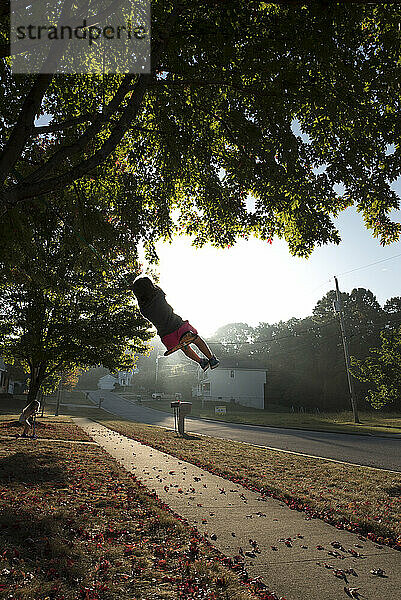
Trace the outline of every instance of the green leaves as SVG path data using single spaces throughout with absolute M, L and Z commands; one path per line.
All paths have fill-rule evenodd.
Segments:
M 17 359 L 29 370 L 34 364 L 40 371 L 39 383 L 60 371 L 103 364 L 112 370 L 131 361 L 133 353 L 144 350 L 144 341 L 151 337 L 145 321 L 134 306 L 132 295 L 122 283 L 129 263 L 134 274 L 138 274 L 140 270 L 136 254 L 136 245 L 132 246 L 132 236 L 120 228 L 120 221 L 113 223 L 105 219 L 101 213 L 96 213 L 96 219 L 88 219 L 98 198 L 92 195 L 90 203 L 83 204 L 81 220 L 75 219 L 75 197 L 67 195 L 59 200 L 64 216 L 47 203 L 26 204 L 24 214 L 10 210 L 0 225 L 2 248 L 0 260 L 0 320 L 1 324 L 0 353 L 6 357 Z M 14 217 L 20 231 L 16 238 L 7 236 L 7 230 Z M 108 269 L 104 270 L 103 252 L 106 257 Z M 66 207 L 71 210 L 66 217 Z M 96 254 L 91 250 L 92 246 L 96 248 Z
M 281 5 L 237 0 L 229 3 L 204 1 L 182 7 L 172 30 L 164 40 L 152 77 L 92 76 L 56 76 L 45 91 L 40 111 L 52 117 L 49 132 L 27 129 L 24 149 L 14 168 L 4 175 L 3 197 L 11 203 L 67 188 L 78 179 L 87 205 L 79 218 L 83 231 L 96 221 L 96 211 L 119 218 L 137 240 L 171 239 L 175 233 L 193 235 L 195 244 L 231 245 L 243 235 L 255 235 L 267 240 L 274 234 L 287 240 L 291 253 L 307 257 L 316 245 L 340 241 L 332 220 L 344 207 L 333 187 L 342 182 L 350 204 L 355 203 L 368 228 L 386 245 L 400 238 L 400 228 L 388 216 L 400 203 L 389 184 L 401 175 L 400 149 L 387 156 L 388 145 L 398 145 L 399 83 L 399 25 L 401 10 L 397 4 L 338 3 L 324 8 L 318 3 Z M 15 79 L 3 65 L 2 78 L 4 93 L 1 103 L 3 140 L 10 138 L 32 83 L 32 77 Z M 165 29 L 170 5 L 158 0 L 152 3 L 154 32 Z M 256 211 L 248 211 L 243 201 L 249 192 L 255 196 Z M 305 139 L 292 131 L 297 120 Z M 57 191 L 51 201 L 62 207 Z M 325 171 L 316 175 L 313 168 L 324 167 Z M 23 179 L 17 183 L 15 170 Z M 67 215 L 71 206 L 63 205 Z
M 394 410 L 399 410 L 401 403 L 401 327 L 384 329 L 380 334 L 381 342 L 381 347 L 371 349 L 370 354 L 364 361 L 353 360 L 353 373 L 360 380 L 368 383 L 370 388 L 367 399 L 374 409 L 381 409 L 383 406 L 390 407 Z

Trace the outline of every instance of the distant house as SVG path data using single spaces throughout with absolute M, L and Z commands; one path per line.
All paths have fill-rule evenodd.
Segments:
M 204 374 L 197 387 L 193 389 L 192 396 L 203 397 L 206 401 L 235 402 L 242 405 L 262 409 L 264 408 L 266 376 L 266 368 L 261 364 L 250 359 L 223 359 L 220 363 L 219 367 L 213 370 L 208 369 Z
M 116 376 L 118 380 L 118 384 L 123 387 L 131 386 L 132 384 L 132 380 L 133 374 L 138 372 L 137 368 L 127 371 L 119 371 Z
M 115 375 L 108 374 L 99 379 L 98 384 L 98 389 L 111 390 L 115 388 L 113 387 L 117 384 L 122 387 L 127 387 L 132 385 L 132 378 L 134 373 L 138 372 L 138 369 L 133 369 L 126 371 L 118 371 Z
M 6 365 L 0 356 L 0 393 L 15 394 L 21 394 L 24 392 L 26 385 L 26 376 L 23 371 L 20 367 L 15 368 L 14 366 Z
M 98 382 L 98 388 L 102 390 L 106 390 L 110 391 L 114 389 L 115 384 L 118 383 L 118 379 L 112 375 L 108 374 L 100 378 Z

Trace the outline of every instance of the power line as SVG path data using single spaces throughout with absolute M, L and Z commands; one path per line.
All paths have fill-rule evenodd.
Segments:
M 346 275 L 369 267 L 378 264 L 401 257 L 401 253 L 399 253 L 399 254 L 376 261 L 344 272 L 340 273 L 338 276 Z M 311 290 L 312 293 L 323 286 L 328 284 L 329 283 L 333 282 L 333 278 L 331 277 L 315 287 Z
M 332 278 L 326 280 L 322 283 L 312 289 L 311 292 L 312 293 L 319 289 L 325 285 L 332 282 Z
M 395 258 L 401 257 L 401 253 L 398 254 L 391 257 L 385 258 L 374 262 L 357 268 L 344 272 L 340 273 L 339 276 L 345 275 L 354 272 L 380 263 L 391 260 Z

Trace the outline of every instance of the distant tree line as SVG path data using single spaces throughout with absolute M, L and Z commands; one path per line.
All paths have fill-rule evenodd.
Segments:
M 220 356 L 249 357 L 265 364 L 268 372 L 266 393 L 268 406 L 281 405 L 309 408 L 318 408 L 325 411 L 349 408 L 349 398 L 343 350 L 338 318 L 333 309 L 334 290 L 329 292 L 316 304 L 311 316 L 301 319 L 293 318 L 273 324 L 263 322 L 254 328 L 244 323 L 234 323 L 223 326 L 216 332 L 211 341 L 213 348 Z M 382 308 L 373 293 L 365 288 L 358 288 L 349 293 L 342 293 L 344 316 L 352 361 L 354 381 L 359 407 L 363 409 L 385 407 L 391 410 L 400 410 L 401 403 L 401 297 L 390 298 Z

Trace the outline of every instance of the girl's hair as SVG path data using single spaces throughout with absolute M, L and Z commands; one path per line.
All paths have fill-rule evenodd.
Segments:
M 156 291 L 154 285 L 151 280 L 147 277 L 143 277 L 135 280 L 131 287 L 134 293 L 137 298 L 139 303 L 146 303 L 151 300 L 154 295 Z

